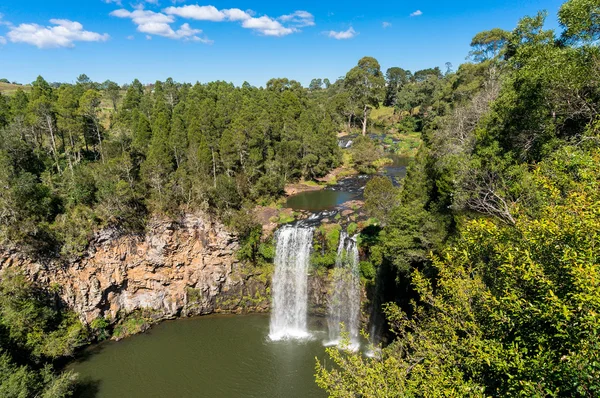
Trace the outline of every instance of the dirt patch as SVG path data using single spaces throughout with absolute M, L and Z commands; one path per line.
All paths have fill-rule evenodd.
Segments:
M 328 174 L 324 177 L 317 179 L 317 181 L 328 184 L 329 183 L 333 181 L 337 181 L 339 178 L 344 177 L 348 177 L 353 175 L 358 174 L 355 170 L 351 169 L 342 166 L 335 169 L 334 169 Z
M 305 192 L 324 190 L 324 186 L 304 183 L 297 183 L 295 184 L 290 184 L 286 185 L 284 189 L 286 196 L 290 196 Z
M 256 206 L 254 209 L 254 214 L 256 221 L 262 225 L 268 224 L 273 217 L 278 217 L 279 213 L 278 209 L 272 207 L 262 206 Z

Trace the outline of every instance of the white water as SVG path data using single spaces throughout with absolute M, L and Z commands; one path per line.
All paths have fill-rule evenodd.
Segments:
M 359 324 L 360 302 L 359 256 L 356 237 L 349 238 L 345 232 L 341 232 L 337 255 L 335 268 L 333 272 L 332 290 L 328 305 L 328 317 L 329 341 L 324 345 L 339 345 L 342 337 L 342 325 L 350 340 L 350 346 L 345 348 L 355 351 L 359 348 Z
M 313 229 L 298 225 L 282 227 L 276 234 L 276 243 L 275 268 L 272 286 L 273 305 L 270 323 L 270 331 L 269 338 L 274 341 L 289 339 L 302 339 L 310 336 L 307 330 L 307 319 L 308 271 L 313 234 Z

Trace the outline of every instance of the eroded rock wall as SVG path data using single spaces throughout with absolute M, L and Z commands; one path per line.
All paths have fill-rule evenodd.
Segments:
M 78 313 L 85 322 L 90 322 L 99 317 L 115 320 L 121 315 L 140 309 L 151 310 L 156 318 L 160 319 L 220 312 L 267 311 L 269 304 L 269 277 L 251 272 L 236 260 L 236 252 L 239 246 L 236 236 L 227 231 L 223 225 L 204 215 L 189 215 L 177 222 L 157 219 L 150 222 L 145 236 L 119 235 L 115 232 L 104 231 L 96 236 L 85 255 L 69 263 L 57 260 L 34 260 L 15 250 L 0 250 L 0 272 L 9 268 L 18 269 L 40 284 L 57 290 L 66 304 Z

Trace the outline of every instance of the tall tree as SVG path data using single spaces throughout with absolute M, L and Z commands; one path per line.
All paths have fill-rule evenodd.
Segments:
M 119 100 L 121 96 L 120 91 L 120 86 L 116 83 L 112 81 L 108 80 L 107 81 L 103 83 L 106 94 L 110 100 L 113 106 L 113 110 L 116 112 L 117 111 L 117 107 L 118 101 Z
M 385 106 L 396 106 L 397 96 L 399 91 L 403 86 L 409 82 L 412 75 L 410 71 L 407 71 L 399 67 L 391 67 L 386 72 L 386 91 L 384 103 Z
M 471 42 L 472 49 L 469 54 L 470 57 L 477 62 L 481 62 L 498 57 L 508 41 L 510 33 L 499 28 L 495 28 L 490 30 L 481 32 L 474 36 Z
M 364 57 L 359 61 L 357 66 L 351 69 L 346 75 L 344 82 L 345 87 L 350 93 L 351 97 L 360 109 L 362 114 L 362 134 L 366 136 L 369 110 L 372 108 L 378 108 L 383 99 L 385 81 L 378 62 L 375 58 L 369 57 Z
M 101 95 L 97 90 L 89 89 L 82 96 L 79 103 L 79 112 L 86 122 L 86 128 L 90 135 L 97 139 L 98 146 L 101 160 L 104 161 L 104 154 L 102 144 L 102 127 L 99 120 L 99 114 L 101 102 Z

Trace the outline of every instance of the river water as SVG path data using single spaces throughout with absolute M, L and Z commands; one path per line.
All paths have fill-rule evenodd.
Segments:
M 269 398 L 284 397 L 290 398 L 325 397 L 325 392 L 319 389 L 314 381 L 316 358 L 323 360 L 326 356 L 322 342 L 326 335 L 324 331 L 314 333 L 314 340 L 269 342 L 269 315 L 230 316 L 208 316 L 164 322 L 156 326 L 146 333 L 117 342 L 102 343 L 84 352 L 82 357 L 70 365 L 69 369 L 78 372 L 86 387 L 81 397 L 97 398 L 204 397 L 234 398 L 245 397 Z M 321 320 L 310 319 L 309 330 L 322 329 Z
M 315 212 L 327 210 L 331 210 L 346 202 L 357 199 L 362 200 L 364 187 L 371 177 L 362 175 L 349 177 L 341 181 L 332 187 L 328 187 L 322 190 L 301 192 L 301 193 L 288 197 L 285 206 L 294 210 L 305 210 Z M 387 152 L 384 157 L 391 159 L 391 163 L 384 167 L 380 174 L 389 177 L 397 187 L 401 181 L 406 175 L 407 168 L 411 159 L 407 157 Z

